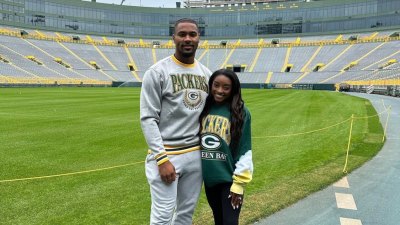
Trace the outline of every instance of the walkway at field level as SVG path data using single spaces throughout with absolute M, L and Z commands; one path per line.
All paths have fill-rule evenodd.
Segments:
M 272 215 L 254 224 L 257 225 L 400 225 L 400 172 L 400 98 L 378 95 L 371 95 L 360 93 L 348 93 L 351 95 L 369 99 L 378 113 L 384 111 L 386 107 L 392 106 L 387 129 L 387 139 L 381 151 L 375 157 L 358 169 L 349 174 L 345 179 L 309 196 L 295 204 Z M 385 127 L 387 117 L 387 113 L 381 113 L 380 118 L 382 126 Z

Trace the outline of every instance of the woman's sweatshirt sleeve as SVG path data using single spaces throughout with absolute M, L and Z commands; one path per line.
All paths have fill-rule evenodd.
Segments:
M 243 194 L 245 185 L 249 183 L 252 179 L 253 171 L 252 150 L 251 139 L 251 117 L 250 113 L 246 108 L 245 114 L 245 118 L 243 126 L 242 136 L 239 144 L 239 148 L 238 155 L 239 159 L 235 165 L 236 167 L 234 171 L 233 177 L 233 183 L 230 190 L 234 193 L 239 194 Z

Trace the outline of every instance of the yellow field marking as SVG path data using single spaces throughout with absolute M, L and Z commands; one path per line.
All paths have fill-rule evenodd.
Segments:
M 89 67 L 89 68 L 93 69 L 93 67 L 83 59 L 76 54 L 66 46 L 63 44 L 59 42 L 56 42 L 59 44 L 66 50 L 71 54 L 74 56 Z M 117 80 L 110 75 L 101 70 L 98 71 L 112 80 L 114 81 Z
M 384 141 L 386 136 L 387 128 L 389 119 L 391 112 L 390 114 L 391 110 L 391 106 L 389 106 L 389 110 L 387 116 L 387 118 L 384 129 L 384 133 L 382 139 L 382 144 Z
M 43 79 L 47 80 L 45 79 L 47 78 L 41 77 L 31 72 L 19 67 L 20 66 L 15 65 L 11 63 L 10 65 L 18 70 L 22 71 L 29 74 L 30 75 L 36 78 Z
M 300 72 L 304 72 L 307 68 L 309 65 L 317 55 L 319 53 L 323 46 L 321 46 L 323 45 L 319 46 L 319 48 L 315 51 L 313 55 L 303 67 L 300 71 Z
M 205 54 L 209 52 L 209 50 L 207 47 L 202 53 L 198 59 L 199 61 L 203 58 Z
M 82 74 L 77 71 L 74 70 L 70 68 L 67 69 L 71 71 L 71 72 L 83 77 L 89 80 L 91 80 L 93 79 L 86 76 L 87 75 Z
M 287 50 L 284 63 L 282 68 L 281 71 L 281 72 L 285 72 L 286 68 L 286 66 L 287 66 L 291 51 L 291 45 Z
M 56 58 L 56 57 L 45 51 L 39 47 L 37 46 L 25 39 L 21 39 L 23 40 L 29 44 L 36 48 L 45 54 L 52 58 Z M 91 79 L 90 78 L 76 71 L 71 69 L 72 68 L 65 68 L 67 69 L 73 73 L 74 73 L 87 79 Z M 74 78 L 69 78 L 72 79 Z
M 301 80 L 311 72 L 304 72 L 300 77 L 293 82 L 293 83 L 297 83 L 298 82 Z
M 109 44 L 113 43 L 111 41 L 107 39 L 108 38 L 103 36 L 102 38 L 105 43 Z
M 128 57 L 130 63 L 132 63 L 135 70 L 136 72 L 138 69 L 134 60 L 127 46 L 125 44 L 124 49 Z
M 208 40 L 206 40 L 202 42 L 201 47 L 206 48 L 208 45 Z
M 344 73 L 346 72 L 344 70 L 338 73 L 333 76 L 330 77 L 324 80 L 319 82 L 319 83 L 323 83 L 328 81 L 343 74 Z
M 257 62 L 262 50 L 262 48 L 259 48 L 257 51 L 257 52 L 250 67 L 249 72 L 253 72 L 253 70 Z
M 371 40 L 375 38 L 379 33 L 380 32 L 376 32 L 366 38 L 367 40 Z
M 86 39 L 88 43 L 92 43 L 95 41 L 90 37 L 92 36 L 86 35 Z
M 270 83 L 271 77 L 272 79 L 273 72 L 268 72 L 267 78 L 265 82 L 266 83 Z
M 385 42 L 382 43 L 374 48 L 375 49 L 370 50 L 370 51 L 360 58 L 355 61 L 358 62 L 365 58 L 366 57 L 371 54 L 379 48 L 385 44 L 387 43 Z
M 154 65 L 157 61 L 156 53 L 155 48 L 152 48 L 153 64 L 154 62 Z
M 14 50 L 2 44 L 0 44 L 0 46 L 18 55 L 23 58 L 26 58 L 26 56 L 21 54 L 18 52 L 17 52 Z
M 137 81 L 142 82 L 141 78 L 139 76 L 136 71 L 131 71 L 131 72 L 133 75 L 137 80 Z
M 53 69 L 48 67 L 48 66 L 44 64 L 41 66 L 43 66 L 54 73 L 55 73 L 65 78 L 70 79 L 74 79 L 72 78 L 67 76 L 55 70 L 53 70 Z
M 142 81 L 138 75 L 136 71 L 138 70 L 137 66 L 127 46 L 125 44 L 124 49 L 128 57 L 130 63 L 132 63 L 134 68 L 134 71 L 131 71 L 131 72 L 134 76 L 136 79 L 137 80 L 141 82 Z
M 363 68 L 360 70 L 365 70 L 379 63 L 381 63 L 381 62 L 393 57 L 394 56 L 400 53 L 400 50 L 396 52 L 378 61 Z
M 61 40 L 66 41 L 71 39 L 71 37 L 65 36 L 57 32 L 55 32 L 56 36 Z
M 89 170 L 83 171 L 75 172 L 60 174 L 43 176 L 33 177 L 21 178 L 5 180 L 0 180 L 0 183 L 13 182 L 19 181 L 34 180 L 48 178 L 59 177 L 64 176 L 68 176 L 80 174 L 89 173 L 94 172 L 107 170 L 124 167 L 133 165 L 141 163 L 144 163 L 144 161 L 139 161 L 141 162 L 137 162 L 120 165 L 103 168 Z
M 353 44 L 350 44 L 349 46 L 344 49 L 346 50 L 344 50 L 339 54 L 332 60 L 322 68 L 321 69 L 320 71 L 323 71 L 328 67 L 340 57 L 345 53 L 352 47 L 353 47 Z
M 45 37 L 46 39 L 46 35 L 45 35 L 41 32 L 37 30 L 34 31 L 40 36 L 40 37 L 44 39 Z
M 107 61 L 110 66 L 115 70 L 118 70 L 115 65 L 111 62 L 103 52 L 93 43 L 92 46 L 93 44 L 93 46 L 96 50 L 103 58 L 103 59 Z
M 21 39 L 26 42 L 43 53 L 52 58 L 56 58 L 56 57 L 45 51 L 39 47 L 29 41 L 25 39 Z
M 19 67 L 20 66 L 15 65 L 12 63 L 9 64 L 18 70 L 23 71 L 36 78 L 46 79 L 43 77 L 41 77 L 31 72 Z M 1 44 L 0 43 L 0 47 L 1 45 L 2 47 L 7 49 L 24 58 L 26 57 L 21 54 L 17 52 L 12 49 L 8 48 L 8 47 Z
M 343 41 L 342 40 L 343 35 L 338 35 L 336 39 L 335 38 L 335 42 Z
M 4 75 L 0 74 L 0 77 L 4 79 L 8 82 L 17 83 L 17 80 L 13 78 L 6 75 Z
M 98 70 L 98 71 L 109 78 L 114 81 L 116 81 L 116 79 L 102 70 Z
M 60 42 L 56 42 L 60 45 L 67 51 L 72 55 L 76 57 L 79 60 L 88 66 L 89 68 L 93 69 L 93 67 L 83 59 L 76 54 L 66 46 Z
M 346 151 L 345 164 L 343 169 L 343 173 L 347 173 L 347 169 L 349 154 L 349 152 L 351 144 L 351 140 L 353 127 L 354 119 L 354 114 L 352 114 L 351 119 L 349 135 L 348 139 L 348 143 Z
M 59 34 L 61 33 L 55 32 L 56 36 L 60 38 L 63 38 L 63 35 Z
M 381 112 L 374 115 L 366 116 L 358 117 L 354 117 L 354 119 L 366 119 L 379 116 L 380 115 L 388 111 L 389 109 L 390 107 L 391 109 L 391 105 L 387 108 L 385 108 L 385 110 Z
M 228 55 L 225 59 L 225 60 L 220 67 L 221 68 L 225 68 L 226 64 L 232 55 L 233 53 L 236 49 L 235 47 L 231 49 Z
M 347 119 L 343 121 L 333 125 L 331 125 L 327 127 L 322 128 L 310 131 L 297 133 L 289 134 L 279 135 L 275 135 L 259 137 L 252 137 L 255 138 L 267 138 L 284 137 L 295 136 L 300 135 L 312 133 L 328 129 L 332 127 L 334 127 L 346 122 L 350 120 L 352 118 L 348 118 L 350 119 Z
M 23 40 L 29 44 L 33 47 L 37 49 L 48 56 L 52 58 L 56 58 L 55 57 L 43 50 L 39 47 L 28 41 L 24 39 L 21 40 Z M 43 66 L 54 73 L 55 73 L 63 77 L 70 79 L 73 79 L 65 75 L 60 73 L 57 71 L 53 70 L 53 69 L 48 67 L 47 65 L 43 64 Z
M 382 141 L 383 143 L 386 136 L 386 134 L 387 124 L 389 119 L 390 111 L 391 106 L 389 106 L 389 109 L 385 109 L 383 112 L 375 114 L 375 115 L 368 116 L 362 117 L 354 117 L 354 114 L 352 114 L 351 119 L 350 129 L 349 133 L 347 149 L 346 148 L 346 153 L 345 164 L 343 169 L 343 173 L 347 173 L 347 167 L 349 154 L 351 143 L 352 131 L 354 119 L 367 119 L 369 118 L 378 116 L 383 113 L 389 110 L 389 111 L 384 132 L 382 139 Z
M 335 124 L 322 128 L 314 130 L 303 132 L 295 133 L 291 134 L 277 135 L 266 136 L 256 137 L 252 137 L 256 139 L 263 138 L 276 138 L 283 137 L 296 136 L 300 135 L 313 133 L 331 128 L 339 125 L 349 121 L 353 119 L 367 119 L 373 117 L 379 116 L 379 115 L 388 111 L 391 107 L 388 107 L 390 108 L 374 115 L 361 117 L 356 117 L 352 115 L 351 117 L 345 120 Z

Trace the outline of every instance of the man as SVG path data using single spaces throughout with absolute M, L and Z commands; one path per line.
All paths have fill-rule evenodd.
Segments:
M 172 37 L 176 47 L 174 55 L 161 60 L 149 68 L 144 75 L 141 92 L 140 105 L 141 126 L 149 148 L 149 153 L 146 159 L 146 174 L 150 187 L 152 201 L 150 225 L 163 224 L 188 225 L 192 224 L 192 216 L 200 193 L 202 182 L 201 162 L 198 132 L 199 128 L 198 118 L 203 109 L 208 90 L 208 78 L 212 72 L 194 58 L 199 42 L 199 31 L 197 23 L 191 19 L 184 18 L 176 21 L 174 33 Z

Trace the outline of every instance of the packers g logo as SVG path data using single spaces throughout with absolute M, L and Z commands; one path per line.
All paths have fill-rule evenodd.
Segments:
M 184 100 L 184 105 L 188 108 L 192 110 L 198 109 L 201 105 L 202 101 L 203 102 L 202 98 L 201 93 L 200 91 L 189 90 L 185 90 L 184 97 L 183 102 Z
M 201 140 L 201 145 L 206 149 L 212 150 L 217 149 L 221 146 L 221 142 L 220 138 L 216 135 L 212 134 L 204 134 L 206 135 L 202 135 Z
M 199 98 L 199 93 L 195 92 L 189 92 L 187 95 L 190 100 L 195 101 Z

